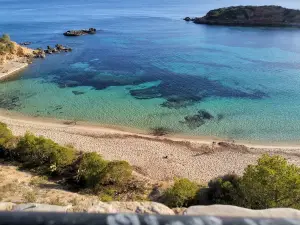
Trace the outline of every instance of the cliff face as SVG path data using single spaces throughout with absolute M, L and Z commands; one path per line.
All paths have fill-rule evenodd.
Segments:
M 11 41 L 10 44 L 10 50 L 5 52 L 5 51 L 0 52 L 0 65 L 13 60 L 18 61 L 25 62 L 32 57 L 33 57 L 33 50 L 19 45 L 16 43 Z
M 222 8 L 209 11 L 206 16 L 192 19 L 191 20 L 198 24 L 223 25 L 253 26 L 295 26 L 300 27 L 300 10 L 289 9 L 278 6 L 239 6 L 235 7 Z

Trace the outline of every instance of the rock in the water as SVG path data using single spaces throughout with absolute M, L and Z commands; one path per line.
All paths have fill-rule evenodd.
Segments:
M 173 210 L 162 204 L 154 202 L 110 202 L 109 204 L 113 206 L 119 213 L 132 213 L 132 212 L 140 214 L 156 214 L 169 215 L 173 215 L 175 214 Z
M 192 19 L 189 17 L 185 17 L 184 20 L 186 21 L 190 21 Z
M 89 34 L 94 34 L 96 33 L 96 29 L 94 28 L 90 28 L 87 30 L 70 30 L 64 33 L 65 36 L 79 36 Z
M 32 44 L 32 42 L 22 42 L 24 43 L 20 43 L 20 45 L 27 46 Z
M 204 125 L 207 120 L 211 120 L 215 117 L 208 112 L 204 110 L 199 110 L 197 114 L 193 115 L 190 115 L 183 118 L 186 120 L 180 123 L 184 123 L 191 129 L 195 129 L 203 125 Z
M 85 92 L 77 91 L 73 91 L 71 92 L 75 95 L 80 95 L 85 94 Z
M 9 202 L 0 202 L 0 211 L 11 211 L 16 204 Z
M 235 206 L 227 205 L 214 205 L 210 206 L 192 206 L 186 209 L 184 213 L 186 215 L 208 216 L 231 217 L 248 217 L 269 218 L 300 218 L 300 211 L 298 210 L 286 208 L 282 208 L 261 210 L 252 210 Z
M 45 51 L 40 48 L 39 48 L 33 51 L 33 53 L 35 58 L 45 58 L 46 56 L 45 52 L 43 52 Z
M 230 7 L 217 9 L 209 11 L 204 17 L 193 18 L 194 23 L 200 24 L 219 25 L 249 26 L 295 26 L 300 27 L 300 10 L 289 9 L 278 6 L 236 6 Z
M 60 206 L 44 204 L 30 203 L 26 204 L 23 204 L 17 205 L 13 207 L 13 211 L 18 211 L 35 212 L 66 212 L 70 210 L 71 208 L 71 206 Z

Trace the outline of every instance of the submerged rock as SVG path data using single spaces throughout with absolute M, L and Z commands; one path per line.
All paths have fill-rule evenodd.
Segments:
M 94 28 L 90 28 L 87 30 L 70 30 L 64 33 L 62 33 L 66 36 L 79 36 L 89 34 L 94 34 L 96 33 L 96 29 Z
M 77 91 L 73 91 L 71 92 L 75 95 L 80 95 L 85 94 L 85 92 Z
M 211 120 L 214 119 L 214 116 L 208 112 L 204 110 L 199 110 L 197 114 L 193 115 L 191 115 L 184 117 L 185 121 L 180 121 L 180 122 L 185 124 L 191 129 L 195 129 L 203 125 L 204 125 L 207 120 Z

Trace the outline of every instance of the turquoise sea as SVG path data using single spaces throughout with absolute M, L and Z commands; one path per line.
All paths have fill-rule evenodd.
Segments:
M 49 56 L 44 60 L 37 60 L 18 75 L 0 84 L 0 107 L 33 116 L 73 119 L 149 130 L 156 127 L 165 127 L 176 133 L 188 135 L 214 136 L 251 141 L 278 142 L 299 142 L 300 136 L 300 29 L 292 28 L 255 28 L 196 25 L 182 20 L 184 16 L 201 16 L 211 9 L 225 6 L 245 4 L 278 4 L 278 1 L 250 1 L 218 0 L 189 1 L 177 0 L 163 1 L 130 0 L 126 1 L 112 0 L 41 1 L 33 0 L 0 0 L 0 33 L 9 33 L 12 39 L 18 42 L 30 41 L 32 48 L 52 46 L 58 43 L 72 47 L 72 52 Z M 68 29 L 79 29 L 93 27 L 99 30 L 98 34 L 78 37 L 65 37 L 61 34 Z M 287 7 L 300 8 L 300 2 L 296 0 L 279 2 Z M 213 118 L 197 121 L 200 109 L 208 112 Z

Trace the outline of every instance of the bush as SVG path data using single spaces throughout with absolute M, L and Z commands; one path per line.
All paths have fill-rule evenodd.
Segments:
M 235 199 L 237 198 L 239 191 L 239 177 L 235 174 L 227 174 L 227 175 L 211 180 L 208 184 L 208 191 L 207 196 L 208 194 L 208 200 L 210 204 L 233 204 Z
M 1 38 L 0 37 L 0 42 L 4 43 L 8 43 L 11 42 L 10 36 L 7 34 L 3 34 Z
M 24 137 L 21 138 L 19 142 L 15 151 L 15 155 L 17 159 L 25 164 L 25 165 L 33 168 L 36 167 L 40 168 L 42 173 L 51 173 L 55 172 L 59 173 L 62 172 L 63 168 L 69 165 L 74 161 L 75 157 L 75 151 L 74 149 L 61 146 L 49 139 L 42 137 L 37 137 L 27 132 Z
M 125 161 L 112 161 L 108 163 L 106 167 L 103 171 L 101 179 L 101 184 L 104 185 L 121 185 L 127 183 L 131 178 L 133 169 L 129 163 Z
M 0 122 L 0 150 L 5 150 L 8 146 L 10 142 L 14 139 L 14 137 L 11 131 L 8 129 L 6 124 Z
M 170 207 L 187 207 L 191 205 L 195 200 L 197 194 L 199 190 L 199 188 L 198 184 L 187 179 L 176 179 L 174 185 L 170 188 L 166 190 L 163 196 L 163 202 Z
M 251 165 L 247 167 L 240 182 L 240 188 L 243 195 L 236 203 L 237 204 L 249 208 L 256 209 L 260 209 L 280 207 L 293 208 L 300 209 L 300 168 L 293 165 L 289 165 L 285 158 L 278 156 L 273 156 L 265 155 L 259 159 L 257 165 Z
M 210 182 L 209 187 L 209 197 L 212 203 L 225 204 L 230 204 L 251 209 L 282 208 L 293 208 L 300 209 L 300 168 L 293 165 L 289 165 L 286 159 L 279 156 L 275 156 L 263 155 L 258 161 L 258 165 L 251 165 L 246 168 L 242 177 L 239 178 L 234 175 L 228 175 Z
M 9 35 L 5 34 L 0 38 L 0 54 L 4 54 L 8 52 L 11 53 L 13 53 L 14 49 L 14 45 L 11 41 Z
M 85 187 L 94 188 L 99 184 L 101 180 L 101 176 L 103 171 L 107 165 L 107 161 L 104 160 L 101 156 L 96 153 L 92 152 L 94 153 L 85 153 L 80 161 L 78 172 L 77 176 L 78 176 L 80 182 L 84 184 Z

